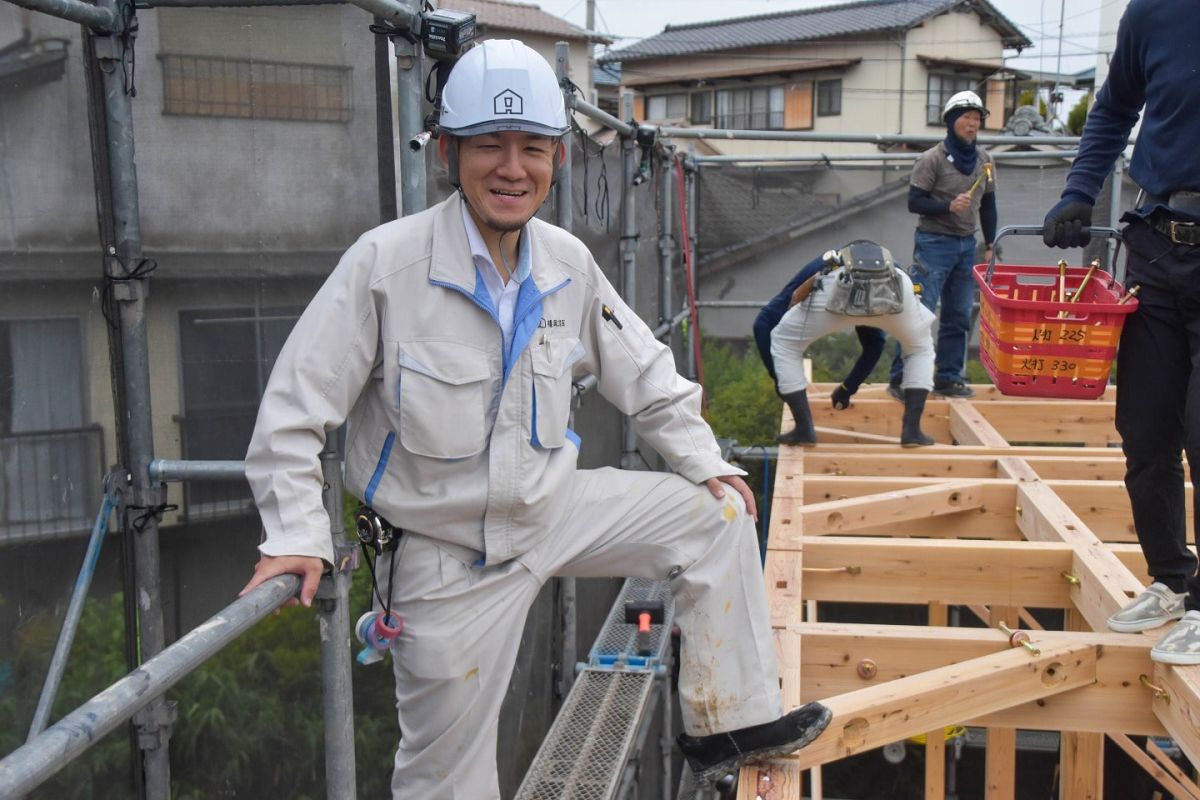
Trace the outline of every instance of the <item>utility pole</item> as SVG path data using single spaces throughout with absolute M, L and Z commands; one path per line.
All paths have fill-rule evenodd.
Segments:
M 589 103 L 596 103 L 595 90 L 595 64 L 594 43 L 589 40 L 587 44 L 587 88 Z M 589 36 L 595 29 L 595 0 L 586 0 L 586 25 Z
M 1064 19 L 1065 15 L 1065 0 L 1061 0 L 1057 58 L 1054 85 L 1050 95 L 1050 117 L 1051 121 L 1058 118 L 1062 101 L 1064 96 L 1061 85 L 1061 63 Z

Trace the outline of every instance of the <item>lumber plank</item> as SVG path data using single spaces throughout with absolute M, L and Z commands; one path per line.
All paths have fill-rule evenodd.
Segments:
M 894 680 L 1008 649 L 1007 639 L 1000 631 L 984 628 L 947 628 L 839 623 L 805 623 L 795 628 L 804 642 L 801 684 L 803 701 L 827 699 L 868 686 Z M 1046 632 L 1028 631 L 1036 647 L 1055 642 L 1093 643 L 1101 648 L 1095 685 L 977 717 L 963 717 L 946 724 L 977 724 L 1041 730 L 1069 729 L 1092 732 L 1120 731 L 1142 735 L 1162 735 L 1165 729 L 1148 702 L 1148 692 L 1139 684 L 1138 675 L 1150 671 L 1149 650 L 1155 640 L 1145 636 L 1104 633 Z M 867 660 L 874 666 L 874 676 L 869 679 L 859 676 L 858 665 Z
M 1155 663 L 1150 675 L 1153 684 L 1164 689 L 1169 699 L 1155 697 L 1148 688 L 1139 687 L 1151 700 L 1153 709 L 1169 734 L 1193 764 L 1200 763 L 1200 666 L 1174 666 Z
M 1098 647 L 1086 642 L 1068 642 L 1045 647 L 1038 656 L 1019 649 L 998 652 L 828 698 L 824 701 L 834 714 L 829 727 L 819 738 L 795 755 L 802 768 L 809 768 L 924 732 L 960 722 L 964 717 L 992 713 L 1028 702 L 1039 700 L 1095 683 Z
M 965 399 L 948 400 L 949 424 L 950 435 L 957 444 L 976 445 L 998 448 L 1009 448 L 1009 443 L 987 420 L 975 405 Z
M 1015 791 L 1016 741 L 1016 729 L 1003 727 L 988 727 L 985 754 L 985 800 L 1013 800 Z
M 832 536 L 804 537 L 795 545 L 804 551 L 803 597 L 807 600 L 882 603 L 914 603 L 1026 605 L 1037 608 L 1072 608 L 1070 586 L 1060 574 L 1073 568 L 1073 548 L 1061 543 L 966 540 L 905 539 Z
M 802 520 L 800 528 L 807 537 L 829 533 L 843 533 L 881 526 L 888 526 L 950 514 L 959 515 L 980 509 L 983 505 L 982 488 L 978 482 L 953 481 L 939 484 L 881 492 L 875 494 L 815 503 L 808 503 L 797 510 Z M 788 548 L 794 544 L 795 529 L 781 529 L 775 545 Z

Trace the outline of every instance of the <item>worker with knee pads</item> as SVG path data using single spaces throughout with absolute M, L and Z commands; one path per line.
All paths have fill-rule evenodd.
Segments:
M 777 439 L 782 444 L 812 446 L 817 439 L 807 396 L 808 381 L 804 371 L 804 356 L 809 346 L 818 338 L 856 326 L 878 327 L 898 340 L 905 362 L 901 386 L 905 405 L 900 443 L 905 447 L 927 446 L 935 442 L 921 430 L 920 422 L 933 377 L 934 346 L 931 329 L 935 316 L 919 301 L 910 277 L 894 263 L 890 251 L 873 242 L 860 239 L 824 256 L 825 269 L 793 292 L 792 305 L 771 333 L 771 353 L 777 375 L 778 388 L 795 421 L 795 427 Z

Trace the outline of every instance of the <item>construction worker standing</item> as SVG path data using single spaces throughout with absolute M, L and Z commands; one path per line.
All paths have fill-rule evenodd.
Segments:
M 1081 247 L 1089 243 L 1094 201 L 1141 112 L 1142 121 L 1129 172 L 1142 189 L 1136 209 L 1124 215 L 1123 239 L 1128 249 L 1126 284 L 1139 287 L 1139 307 L 1124 322 L 1118 352 L 1116 423 L 1126 460 L 1126 484 L 1137 534 L 1153 582 L 1144 592 L 1108 620 L 1109 627 L 1122 633 L 1148 630 L 1182 618 L 1151 650 L 1151 659 L 1171 664 L 1200 664 L 1200 580 L 1197 576 L 1197 558 L 1187 547 L 1185 483 L 1180 451 L 1184 450 L 1196 486 L 1200 461 L 1200 151 L 1195 144 L 1195 130 L 1200 118 L 1200 9 L 1165 0 L 1131 0 L 1121 20 L 1107 78 L 1097 95 L 1061 198 L 1044 219 L 1043 238 L 1047 246 Z M 1195 506 L 1194 529 L 1200 534 L 1200 507 Z
M 997 218 L 994 171 L 991 156 L 975 142 L 987 112 L 977 93 L 965 90 L 948 98 L 941 115 L 948 131 L 944 140 L 922 154 L 913 168 L 908 197 L 908 211 L 919 215 L 911 273 L 914 282 L 920 286 L 923 305 L 939 315 L 933 394 L 948 397 L 972 397 L 974 392 L 965 382 L 965 363 L 976 289 L 972 275 L 976 252 L 976 216 L 982 230 L 985 261 L 989 259 L 996 232 Z M 898 399 L 904 399 L 900 387 L 903 359 L 898 350 L 890 370 L 889 393 Z
M 749 760 L 796 750 L 827 726 L 830 711 L 815 702 L 785 715 L 754 527 L 754 499 L 739 470 L 723 461 L 712 432 L 700 416 L 700 388 L 677 375 L 670 352 L 615 292 L 581 241 L 536 218 L 563 161 L 568 124 L 562 92 L 553 71 L 541 56 L 518 41 L 489 40 L 469 51 L 455 64 L 444 90 L 438 148 L 457 193 L 427 211 L 374 228 L 351 247 L 303 314 L 280 354 L 264 395 L 246 464 L 267 535 L 249 589 L 282 572 L 304 575 L 301 600 L 308 604 L 332 555 L 318 455 L 328 433 L 348 418 L 345 484 L 376 513 L 402 530 L 396 548 L 380 558 L 380 577 L 395 572 L 386 596 L 406 625 L 392 648 L 401 732 L 392 781 L 393 798 L 488 800 L 499 797 L 496 764 L 498 717 L 520 643 L 525 617 L 541 586 L 553 576 L 634 576 L 670 581 L 681 638 L 679 689 L 684 726 L 679 746 L 701 779 L 717 778 Z M 595 374 L 599 390 L 668 461 L 676 473 L 576 468 L 581 440 L 568 426 L 574 376 Z

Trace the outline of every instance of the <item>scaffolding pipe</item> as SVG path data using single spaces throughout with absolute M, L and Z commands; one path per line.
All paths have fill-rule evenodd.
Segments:
M 397 28 L 406 31 L 412 28 L 419 15 L 420 8 L 419 3 L 406 2 L 406 0 L 349 0 L 350 3 L 366 11 L 372 15 Z M 418 103 L 421 95 L 417 93 Z M 403 93 L 401 99 L 403 103 Z
M 157 699 L 180 680 L 296 593 L 300 585 L 299 575 L 286 575 L 272 578 L 234 602 L 167 648 L 109 687 L 0 761 L 0 797 L 18 797 L 36 788 L 139 710 Z
M 15 5 L 81 24 L 100 32 L 115 32 L 121 30 L 121 25 L 114 9 L 93 5 L 77 0 L 11 0 Z
M 114 493 L 106 491 L 90 535 L 84 558 L 74 585 L 67 609 L 32 721 L 27 741 L 32 741 L 45 729 L 61 680 L 96 567 L 110 516 L 117 502 Z
M 674 202 L 672 191 L 675 187 L 675 161 L 673 153 L 669 147 L 663 153 L 660 159 L 660 193 L 659 236 L 658 243 L 660 258 L 660 322 L 666 323 L 671 320 L 673 312 L 673 295 L 672 276 L 675 254 L 675 240 L 673 232 L 674 219 L 673 208 Z M 668 348 L 673 348 L 673 324 L 669 324 L 663 335 Z
M 575 679 L 575 665 L 578 659 L 577 586 L 575 577 L 561 577 L 556 579 L 556 589 L 561 641 L 559 662 L 557 666 L 557 690 L 559 698 L 564 700 L 569 694 Z M 556 225 L 570 233 L 573 228 L 573 167 L 571 143 L 569 137 L 564 137 L 565 155 L 555 188 Z M 555 50 L 556 60 L 556 74 L 569 105 L 570 92 L 566 89 L 569 76 L 569 43 L 557 41 Z M 575 403 L 582 394 L 577 392 L 573 397 L 568 424 L 574 429 Z
M 634 137 L 638 128 L 622 121 L 594 105 L 573 94 L 567 94 L 567 100 L 568 108 L 575 110 L 586 116 L 611 128 L 624 138 Z M 631 102 L 623 111 L 631 119 L 633 118 Z
M 349 595 L 355 551 L 354 545 L 346 540 L 343 518 L 343 490 L 341 464 L 335 436 L 327 431 L 325 445 L 320 454 L 324 482 L 322 493 L 323 504 L 329 516 L 335 561 L 330 574 L 322 576 L 316 597 L 315 605 L 320 633 L 321 669 L 327 797 L 352 800 L 356 797 L 356 780 L 351 652 L 351 629 L 349 617 Z
M 117 306 L 122 385 L 116 395 L 122 399 L 123 433 L 130 477 L 125 505 L 145 508 L 138 524 L 125 532 L 134 538 L 136 586 L 125 589 L 136 592 L 138 615 L 136 634 L 142 661 L 159 654 L 165 646 L 158 533 L 160 506 L 163 500 L 158 484 L 149 479 L 148 465 L 154 458 L 153 425 L 146 316 L 146 302 L 149 291 L 149 272 L 142 272 L 143 258 L 131 98 L 133 90 L 131 72 L 123 68 L 127 48 L 133 48 L 133 37 L 93 35 L 95 52 L 103 78 L 106 140 L 110 178 L 114 241 L 106 244 L 106 271 L 112 296 Z M 170 770 L 168 746 L 173 710 L 163 698 L 155 698 L 135 715 L 146 796 L 152 800 L 166 800 L 170 795 Z M 117 0 L 116 14 L 130 26 L 137 25 L 130 0 Z
M 565 136 L 562 140 L 565 146 L 564 160 L 558 172 L 555 187 L 555 221 L 557 225 L 568 232 L 573 230 L 573 215 L 572 198 L 573 188 L 572 151 L 569 136 Z M 571 95 L 566 90 L 569 72 L 569 44 L 565 42 L 557 42 L 555 48 L 555 67 L 560 86 L 564 87 L 564 100 Z
M 1120 225 L 1122 188 L 1125 160 L 1123 152 L 1115 160 L 1111 180 L 1111 186 L 1108 227 L 1114 230 L 1118 230 Z M 1108 271 L 1119 281 L 1124 281 L 1124 273 L 1116 262 L 1117 237 L 1106 237 L 1105 243 L 1106 251 L 1106 263 Z
M 243 461 L 153 459 L 148 468 L 150 479 L 155 482 L 163 482 L 193 480 L 245 480 L 245 465 Z
M 342 4 L 345 0 L 135 0 L 135 8 L 142 9 L 168 7 L 207 8 L 242 7 L 299 6 Z
M 399 139 L 407 145 L 401 147 L 401 214 L 407 216 L 420 212 L 427 207 L 427 165 L 425 147 L 415 144 L 415 137 L 425 129 L 422 106 L 425 88 L 422 51 L 419 45 L 402 36 L 390 36 L 395 49 L 396 71 L 396 91 Z M 410 17 L 401 28 L 407 31 L 410 21 L 417 16 L 421 0 L 406 0 Z M 374 0 L 354 0 L 362 7 L 367 8 Z
M 821 163 L 830 164 L 840 162 L 917 161 L 924 153 L 908 152 L 886 153 L 882 152 L 874 154 L 853 154 L 831 155 L 821 154 L 726 156 L 696 156 L 692 159 L 699 164 L 758 163 Z M 1073 158 L 1079 154 L 1077 149 L 1056 151 L 987 151 L 994 161 Z
M 688 168 L 685 163 L 684 171 L 685 181 L 685 194 L 687 202 L 686 234 L 689 240 L 689 248 L 693 256 L 697 251 L 698 238 L 697 233 L 696 184 L 695 180 L 696 172 L 694 168 Z M 688 324 L 687 360 L 688 377 L 695 382 L 698 377 L 698 365 L 696 356 L 698 331 L 697 326 Z M 690 282 L 689 297 L 694 299 L 698 292 L 695 264 L 686 279 Z M 694 142 L 689 147 L 689 159 L 694 163 L 695 155 Z
M 638 242 L 638 230 L 635 212 L 635 178 L 638 166 L 636 141 L 628 135 L 621 138 L 621 148 L 623 173 L 621 215 L 621 237 L 619 243 L 619 251 L 621 263 L 621 279 L 620 296 L 636 314 L 636 253 Z M 630 419 L 627 415 L 622 417 L 622 450 L 620 465 L 622 469 L 636 469 L 642 464 L 637 451 L 636 437 Z M 622 94 L 622 108 L 625 116 L 632 118 L 633 98 L 629 91 Z
M 701 128 L 662 126 L 657 129 L 661 136 L 680 139 L 717 139 L 734 140 L 850 143 L 933 145 L 943 140 L 945 136 L 918 134 L 903 134 L 842 133 L 803 131 L 779 131 Z M 1081 137 L 1048 135 L 1042 136 L 1019 136 L 979 135 L 976 143 L 987 145 L 1079 145 Z

